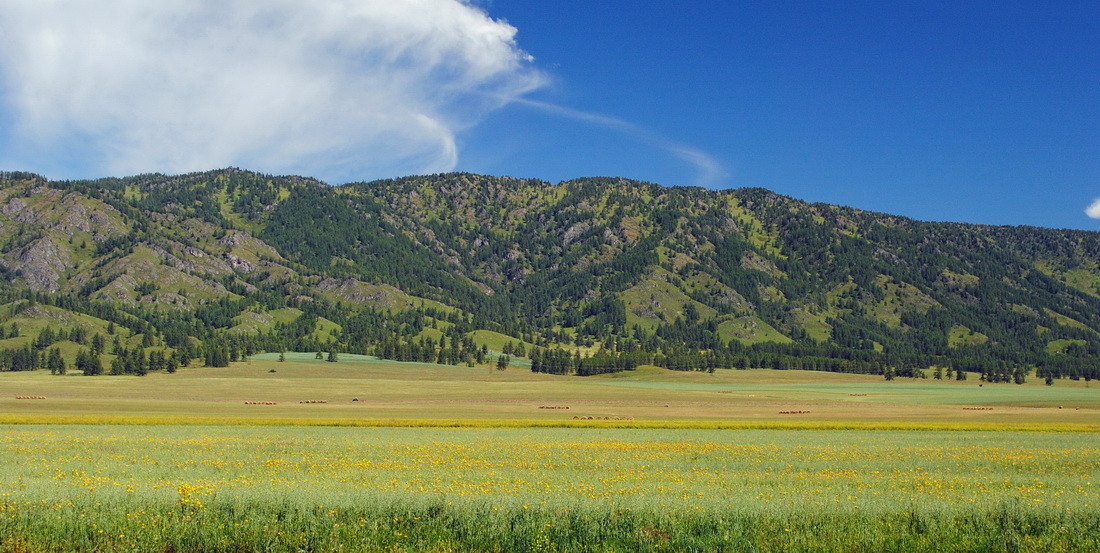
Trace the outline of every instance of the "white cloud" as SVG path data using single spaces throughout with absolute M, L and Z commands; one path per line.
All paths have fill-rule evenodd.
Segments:
M 151 171 L 178 172 L 234 165 L 275 173 L 303 173 L 333 180 L 354 180 L 382 175 L 452 170 L 457 161 L 455 135 L 487 113 L 542 85 L 544 79 L 515 41 L 516 29 L 463 0 L 71 0 L 5 0 L 0 10 L 0 92 L 15 122 L 6 139 L 41 159 L 63 151 L 98 170 L 117 175 Z
M 1100 198 L 1096 198 L 1089 207 L 1085 209 L 1085 213 L 1091 218 L 1096 219 L 1100 219 Z
M 728 176 L 722 164 L 705 152 L 696 148 L 670 140 L 634 123 L 611 116 L 579 110 L 555 104 L 524 98 L 517 98 L 512 100 L 519 105 L 526 106 L 564 117 L 588 123 L 620 132 L 636 140 L 655 146 L 692 167 L 696 171 L 695 186 L 709 187 L 717 184 Z

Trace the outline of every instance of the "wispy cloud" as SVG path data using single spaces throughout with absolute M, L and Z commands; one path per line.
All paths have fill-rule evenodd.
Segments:
M 1100 198 L 1096 198 L 1085 210 L 1085 213 L 1091 218 L 1096 219 L 1100 219 Z
M 22 155 L 43 166 L 60 157 L 112 175 L 154 171 L 178 172 L 237 164 L 270 172 L 303 173 L 337 181 L 384 175 L 451 170 L 458 163 L 454 136 L 489 112 L 543 85 L 544 79 L 515 41 L 516 29 L 464 0 L 263 0 L 103 0 L 95 2 L 63 2 L 47 0 L 5 0 L 0 8 L 0 93 L 12 120 L 3 137 L 8 144 L 21 144 Z
M 576 109 L 551 103 L 525 98 L 513 98 L 514 103 L 563 117 L 580 121 L 616 131 L 659 149 L 689 165 L 696 173 L 694 184 L 705 187 L 710 187 L 718 184 L 729 175 L 721 163 L 705 152 L 691 146 L 673 141 L 639 125 L 616 117 Z

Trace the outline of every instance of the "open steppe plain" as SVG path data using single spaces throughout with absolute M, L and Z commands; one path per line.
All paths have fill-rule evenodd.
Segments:
M 1083 381 L 1029 382 L 1023 385 L 904 379 L 887 382 L 876 376 L 760 370 L 683 373 L 651 368 L 591 378 L 555 377 L 523 371 L 388 362 L 347 354 L 332 364 L 304 354 L 262 355 L 226 368 L 184 368 L 175 374 L 120 377 L 52 376 L 45 372 L 0 374 L 0 552 L 132 551 L 1100 551 L 1100 389 Z
M 53 376 L 44 371 L 0 374 L 0 422 L 97 421 L 200 423 L 205 421 L 265 424 L 271 421 L 357 425 L 461 422 L 484 425 L 573 424 L 574 417 L 603 417 L 623 425 L 722 426 L 814 424 L 837 426 L 887 425 L 932 427 L 997 425 L 1000 429 L 1022 427 L 1100 430 L 1100 384 L 1058 379 L 1051 387 L 1032 377 L 1025 385 L 981 383 L 973 373 L 967 381 L 901 378 L 887 383 L 881 376 L 798 371 L 750 370 L 718 370 L 714 373 L 669 371 L 653 367 L 586 378 L 545 375 L 514 368 L 506 370 L 385 361 L 363 356 L 341 355 L 337 364 L 314 359 L 314 353 L 291 353 L 280 363 L 277 354 L 262 354 L 226 368 L 185 368 L 176 373 L 88 378 L 77 375 Z M 46 400 L 17 400 L 36 395 Z

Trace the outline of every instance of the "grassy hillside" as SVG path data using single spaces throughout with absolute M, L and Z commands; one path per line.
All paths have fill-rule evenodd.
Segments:
M 1096 378 L 1100 364 L 1099 234 L 1080 231 L 933 223 L 821 204 L 809 204 L 760 189 L 713 191 L 608 178 L 587 178 L 559 183 L 466 174 L 430 175 L 331 187 L 308 178 L 274 176 L 228 169 L 201 173 L 57 182 L 27 173 L 2 173 L 0 188 L 0 302 L 11 306 L 1 314 L 0 368 L 21 367 L 54 344 L 37 338 L 45 327 L 22 313 L 34 308 L 55 310 L 58 333 L 86 326 L 94 333 L 61 348 L 68 364 L 110 323 L 126 334 L 126 350 L 161 351 L 182 363 L 218 365 L 263 351 L 328 351 L 475 365 L 479 346 L 523 342 L 536 370 L 593 375 L 650 363 L 690 371 L 739 366 L 799 368 L 872 374 L 919 375 L 920 368 L 951 367 L 995 381 L 1035 378 Z M 26 327 L 9 339 L 11 325 Z

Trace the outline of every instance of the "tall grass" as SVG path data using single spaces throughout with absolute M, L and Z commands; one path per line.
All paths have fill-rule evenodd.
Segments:
M 956 551 L 1100 551 L 1100 446 L 1087 434 L 829 431 L 500 428 L 359 428 L 173 426 L 0 426 L 0 552 L 121 551 Z
M 966 512 L 921 512 L 917 510 L 896 513 L 858 514 L 816 511 L 758 512 L 734 509 L 723 513 L 612 509 L 589 505 L 574 508 L 547 506 L 495 506 L 479 501 L 448 502 L 437 500 L 402 501 L 372 498 L 355 506 L 321 507 L 290 501 L 258 500 L 244 504 L 221 501 L 194 513 L 178 505 L 115 500 L 4 519 L 0 550 L 37 552 L 112 551 L 234 552 L 239 551 L 559 551 L 563 552 L 656 551 L 907 551 L 953 551 L 998 552 L 1035 551 L 1097 551 L 1100 529 L 1095 517 L 1083 517 L 1052 510 L 1038 512 L 1011 505 L 995 505 Z

